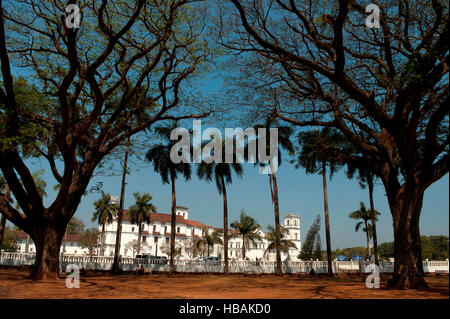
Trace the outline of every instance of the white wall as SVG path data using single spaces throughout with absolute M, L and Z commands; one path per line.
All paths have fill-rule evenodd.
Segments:
M 142 237 L 146 237 L 147 247 L 143 245 L 141 253 L 145 253 L 153 255 L 170 257 L 161 251 L 161 247 L 166 246 L 166 238 L 170 238 L 170 223 L 163 223 L 157 221 L 148 225 L 144 225 Z M 289 231 L 287 238 L 295 243 L 296 249 L 290 249 L 288 254 L 282 253 L 282 260 L 286 259 L 289 255 L 289 259 L 293 261 L 298 261 L 297 257 L 300 252 L 301 247 L 300 236 L 300 218 L 296 215 L 289 215 L 290 226 L 286 224 L 288 219 L 286 217 L 283 224 Z M 128 221 L 123 221 L 122 228 L 122 234 L 120 254 L 124 257 L 134 257 L 132 250 L 126 248 L 126 244 L 134 240 L 138 240 L 138 226 L 132 224 Z M 185 235 L 176 238 L 176 245 L 184 246 L 193 239 L 192 232 L 194 229 L 196 235 L 200 236 L 202 232 L 201 228 L 197 227 L 193 227 L 185 224 L 176 224 L 179 229 L 178 235 Z M 269 243 L 265 238 L 265 234 L 261 229 L 260 236 L 264 239 L 260 242 L 256 243 L 256 248 L 252 244 L 250 249 L 246 248 L 246 257 L 250 260 L 263 260 L 265 251 Z M 113 256 L 114 252 L 117 224 L 117 220 L 114 221 L 105 227 L 106 237 L 106 245 L 105 256 Z M 241 237 L 237 237 L 229 240 L 229 260 L 242 260 L 242 248 L 243 242 Z M 223 249 L 222 245 L 217 244 L 209 250 L 211 256 L 223 256 Z M 275 251 L 267 253 L 266 258 L 269 260 L 275 260 Z M 189 259 L 188 255 L 183 248 L 181 259 Z M 158 236 L 158 242 L 157 245 L 153 239 Z M 160 235 L 153 235 L 154 230 Z M 209 232 L 214 231 L 210 227 Z M 102 231 L 100 225 L 98 230 Z M 294 219 L 297 224 L 293 224 Z

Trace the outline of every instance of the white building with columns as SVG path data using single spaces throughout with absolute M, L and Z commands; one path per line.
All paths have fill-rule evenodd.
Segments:
M 87 248 L 83 248 L 80 242 L 81 235 L 68 234 L 63 238 L 61 246 L 60 251 L 66 255 L 78 255 L 76 256 L 85 255 L 89 255 L 89 251 Z M 18 239 L 17 244 L 18 248 L 18 252 L 25 253 L 36 253 L 36 248 L 34 243 L 32 239 L 23 231 L 16 231 L 17 237 Z
M 163 256 L 168 257 L 168 246 L 170 248 L 171 214 L 157 213 L 151 213 L 150 218 L 150 223 L 145 223 L 141 225 L 142 229 L 141 234 L 141 254 L 148 254 L 152 256 Z M 188 259 L 192 258 L 191 249 L 193 243 L 202 237 L 203 233 L 202 229 L 206 229 L 210 232 L 223 229 L 210 226 L 194 220 L 189 220 L 189 210 L 185 207 L 178 206 L 176 209 L 176 247 L 181 249 L 181 259 Z M 287 230 L 287 236 L 284 238 L 290 240 L 295 244 L 296 248 L 290 248 L 288 254 L 282 253 L 282 261 L 289 257 L 290 260 L 296 261 L 301 248 L 300 218 L 298 215 L 290 214 L 285 216 L 282 224 Z M 134 257 L 136 253 L 133 248 L 129 243 L 138 240 L 138 225 L 131 223 L 126 209 L 123 218 L 120 254 L 125 257 Z M 265 233 L 261 228 L 259 231 L 262 241 L 249 245 L 252 247 L 247 248 L 245 253 L 246 259 L 253 260 L 275 260 L 275 250 L 269 251 L 266 255 L 264 254 L 269 244 L 265 237 Z M 115 247 L 117 227 L 117 217 L 113 222 L 105 226 L 105 235 L 104 256 L 113 256 Z M 235 230 L 231 229 L 229 231 L 230 235 L 236 234 L 237 236 L 229 238 L 229 250 L 228 254 L 230 260 L 238 260 L 242 259 L 242 248 L 243 242 L 242 237 L 238 236 Z M 210 250 L 210 256 L 217 256 L 223 258 L 223 245 L 219 244 L 215 244 Z M 99 224 L 99 232 L 103 228 Z

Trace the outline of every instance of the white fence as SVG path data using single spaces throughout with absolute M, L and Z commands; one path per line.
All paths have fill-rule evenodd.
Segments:
M 95 270 L 110 270 L 114 261 L 114 257 L 91 256 L 61 256 L 60 261 L 61 266 L 64 270 L 68 264 L 76 264 L 81 268 Z M 201 272 L 218 273 L 223 272 L 224 261 L 207 261 L 175 260 L 175 271 L 180 272 Z M 229 271 L 233 273 L 275 273 L 276 269 L 276 262 L 272 261 L 229 261 Z M 162 259 L 140 259 L 128 258 L 121 258 L 120 264 L 122 270 L 129 271 L 134 271 L 141 266 L 147 271 L 160 271 L 164 272 L 169 270 L 169 261 Z M 327 261 L 304 261 L 296 262 L 290 261 L 282 263 L 283 272 L 292 274 L 307 273 L 314 269 L 315 273 L 327 273 Z M 0 259 L 0 265 L 9 266 L 34 265 L 34 254 L 16 253 L 2 252 Z M 333 273 L 358 273 L 365 272 L 365 268 L 370 263 L 366 261 L 361 262 L 349 261 L 333 261 Z M 423 263 L 425 273 L 432 273 L 446 271 L 448 274 L 449 266 L 449 261 L 429 261 L 425 260 Z M 380 272 L 385 273 L 392 273 L 394 268 L 394 262 L 380 261 Z

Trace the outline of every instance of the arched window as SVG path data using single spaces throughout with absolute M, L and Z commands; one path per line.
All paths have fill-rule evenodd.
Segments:
M 289 225 L 289 220 L 287 220 L 287 225 Z

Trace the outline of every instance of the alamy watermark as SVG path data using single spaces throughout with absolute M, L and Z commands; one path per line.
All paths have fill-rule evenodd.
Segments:
M 66 12 L 68 14 L 65 21 L 68 28 L 80 28 L 80 24 L 81 20 L 80 16 L 81 12 L 79 6 L 74 4 L 71 4 L 66 7 Z M 370 4 L 366 6 L 366 13 L 370 13 L 366 18 L 365 23 L 368 28 L 380 28 L 380 10 L 378 5 L 374 4 Z
M 69 264 L 66 268 L 65 273 L 66 271 L 67 276 L 66 281 L 66 287 L 70 289 L 73 288 L 80 288 L 80 271 L 78 265 L 74 264 Z
M 365 23 L 366 21 L 366 26 L 369 28 L 380 28 L 380 10 L 378 6 L 374 4 L 371 4 L 366 7 L 366 13 L 370 13 L 366 18 Z
M 367 288 L 371 289 L 376 288 L 380 288 L 380 271 L 379 267 L 375 264 L 370 264 L 365 267 L 365 272 L 370 272 L 371 274 L 367 276 L 365 283 Z
M 258 128 L 257 131 L 253 128 L 248 128 L 244 130 L 241 128 L 225 128 L 225 139 L 223 139 L 221 131 L 217 128 L 207 128 L 202 133 L 201 124 L 201 120 L 194 120 L 193 125 L 192 144 L 190 133 L 188 129 L 180 127 L 173 129 L 169 139 L 178 141 L 171 149 L 170 154 L 170 158 L 173 163 L 201 163 L 203 159 L 206 164 L 214 163 L 255 163 L 257 162 L 262 164 L 259 170 L 260 174 L 271 174 L 276 172 L 278 168 L 278 128 L 269 128 L 269 140 L 267 137 L 267 128 Z M 207 144 L 202 143 L 209 140 Z M 247 144 L 244 143 L 247 138 Z
M 68 13 L 68 14 L 65 21 L 67 27 L 70 28 L 80 28 L 81 17 L 80 16 L 80 9 L 77 5 L 73 4 L 71 4 L 66 7 L 66 13 Z

